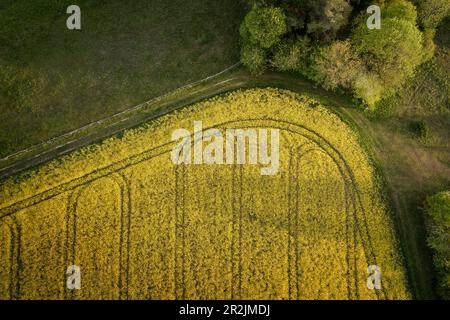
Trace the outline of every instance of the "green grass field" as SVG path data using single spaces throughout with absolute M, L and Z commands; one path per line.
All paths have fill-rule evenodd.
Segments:
M 80 127 L 88 123 L 113 114 L 137 104 L 218 72 L 238 61 L 239 50 L 238 33 L 239 24 L 244 12 L 241 1 L 227 0 L 208 1 L 204 0 L 183 1 L 179 0 L 94 1 L 82 0 L 76 2 L 81 9 L 82 31 L 71 31 L 66 28 L 66 8 L 73 2 L 66 0 L 48 0 L 19 1 L 5 0 L 0 3 L 0 120 L 0 157 Z

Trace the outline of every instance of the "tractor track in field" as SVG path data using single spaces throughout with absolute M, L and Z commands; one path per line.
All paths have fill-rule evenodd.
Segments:
M 124 276 L 120 271 L 118 280 L 119 296 L 120 299 L 128 299 L 129 271 L 129 264 L 128 264 L 130 252 L 129 242 L 129 229 L 131 216 L 130 212 L 131 198 L 131 194 L 127 179 L 124 174 L 117 172 L 109 176 L 117 185 L 120 191 L 120 202 L 119 206 L 121 211 L 120 216 L 120 227 L 119 250 L 119 270 L 125 270 Z M 124 241 L 126 232 L 127 242 Z M 127 249 L 125 252 L 124 247 L 126 243 Z M 126 256 L 124 259 L 124 253 Z
M 77 225 L 76 227 L 77 219 L 77 212 L 79 199 L 85 190 L 91 186 L 91 183 L 86 183 L 73 190 L 68 197 L 68 201 L 66 211 L 66 237 L 65 256 L 66 266 L 76 265 L 76 247 Z M 74 292 L 65 289 L 65 299 L 74 299 Z M 64 272 L 63 279 L 63 284 L 66 280 L 67 276 Z
M 288 286 L 288 298 L 292 300 L 292 292 L 291 285 L 292 287 L 291 274 L 291 245 L 292 239 L 291 241 L 292 236 L 291 225 L 291 199 L 292 177 L 291 171 L 292 165 L 292 157 L 290 153 L 287 172 L 287 177 L 288 181 L 287 186 L 287 202 L 288 204 L 287 208 L 288 212 L 287 216 L 288 226 L 288 235 L 287 254 L 287 258 L 288 262 L 287 264 Z
M 375 251 L 373 247 L 368 226 L 367 221 L 364 214 L 364 207 L 361 200 L 361 197 L 357 188 L 356 180 L 350 167 L 341 153 L 337 150 L 330 144 L 328 144 L 338 156 L 344 165 L 349 176 L 351 182 L 343 182 L 346 190 L 346 196 L 350 195 L 352 207 L 353 207 L 353 220 L 356 228 L 360 236 L 367 262 L 376 264 L 376 260 Z M 343 169 L 339 164 L 337 159 L 328 151 L 321 145 L 319 141 L 315 141 L 322 151 L 326 153 L 335 163 L 340 173 L 344 180 L 347 180 L 347 176 Z M 363 229 L 366 229 L 361 231 L 360 220 L 357 215 L 358 210 L 356 205 L 359 204 L 360 209 L 364 217 L 363 222 Z M 355 229 L 355 234 L 354 243 L 357 244 L 356 231 Z M 357 291 L 358 286 L 355 284 L 356 295 L 359 296 Z M 367 237 L 367 244 L 364 238 L 364 232 Z M 383 287 L 382 292 L 386 297 L 386 294 Z M 350 192 L 347 191 L 350 184 L 351 188 Z M 379 297 L 378 291 L 376 291 L 377 296 Z M 357 279 L 357 274 L 355 274 L 355 279 Z M 358 270 L 355 268 L 355 272 Z
M 377 264 L 376 259 L 375 251 L 373 247 L 367 220 L 364 213 L 365 211 L 361 200 L 361 196 L 357 187 L 356 180 L 350 167 L 338 150 L 332 147 L 336 153 L 337 153 L 347 170 L 348 177 L 341 166 L 338 164 L 338 160 L 330 153 L 328 153 L 325 149 L 321 149 L 329 156 L 333 159 L 344 181 L 349 178 L 351 182 L 344 182 L 344 187 L 346 191 L 346 197 L 349 196 L 353 214 L 354 232 L 354 245 L 358 244 L 357 235 L 359 234 L 364 251 L 366 261 L 370 264 Z M 358 204 L 361 214 L 363 215 L 362 224 L 363 231 L 361 228 L 360 220 L 358 216 Z M 357 296 L 359 295 L 357 282 L 355 285 L 355 292 Z M 387 295 L 383 286 L 381 291 L 385 296 Z M 379 290 L 375 291 L 378 298 L 380 298 Z M 357 279 L 357 269 L 355 266 L 355 279 Z M 354 258 L 356 264 L 356 255 Z M 367 240 L 363 237 L 366 236 Z
M 231 180 L 231 195 L 232 193 L 231 199 L 232 205 L 231 203 L 232 209 L 232 220 L 231 243 L 231 296 L 231 300 L 236 299 L 235 284 L 235 274 L 237 274 L 236 270 L 235 255 L 235 243 L 236 221 L 236 207 L 235 194 L 234 190 L 236 190 L 236 181 L 235 183 L 236 175 L 236 169 L 235 165 L 232 165 L 231 168 L 232 175 Z
M 185 265 L 186 261 L 185 257 L 186 253 L 185 242 L 185 207 L 186 203 L 185 199 L 186 189 L 186 169 L 184 165 L 175 166 L 175 207 L 176 212 L 175 223 L 175 234 L 174 257 L 175 266 L 174 270 L 175 290 L 175 298 L 184 300 L 186 296 L 186 267 Z
M 355 236 L 356 232 L 355 227 L 355 223 L 351 223 L 350 214 L 348 203 L 350 199 L 349 195 L 348 186 L 349 183 L 346 179 L 345 175 L 339 167 L 331 153 L 326 151 L 321 145 L 315 144 L 316 149 L 313 147 L 306 152 L 307 153 L 303 152 L 302 157 L 299 158 L 299 162 L 308 152 L 318 152 L 322 153 L 330 159 L 331 159 L 335 167 L 338 171 L 341 177 L 341 181 L 343 186 L 344 192 L 344 201 L 346 228 L 345 226 L 346 249 L 345 258 L 348 270 L 346 275 L 347 299 L 352 299 L 353 294 L 357 299 L 359 298 L 358 287 L 358 277 L 357 268 L 355 264 L 353 272 L 351 274 L 351 260 L 350 256 L 352 255 L 354 261 L 356 262 L 356 252 L 355 248 L 356 242 L 356 237 L 351 240 L 349 237 L 350 229 L 348 228 L 352 225 L 354 226 L 352 232 Z M 320 299 L 320 293 L 322 290 L 321 286 L 318 291 L 316 299 Z M 351 284 L 354 280 L 354 291 L 352 291 Z M 299 180 L 299 176 L 297 173 L 296 179 Z M 297 193 L 299 188 L 297 187 Z M 297 164 L 298 168 L 300 166 Z
M 20 227 L 19 223 L 15 217 L 10 217 L 10 223 L 7 222 L 6 225 L 8 227 L 10 239 L 9 262 L 9 295 L 10 299 L 20 299 L 20 284 L 21 254 L 21 250 Z
M 351 190 L 348 194 L 351 196 L 353 209 L 353 219 L 360 236 L 366 259 L 369 264 L 377 264 L 376 259 L 375 251 L 373 247 L 368 225 L 364 210 L 364 207 L 361 200 L 361 196 L 357 187 L 356 179 L 351 168 L 343 156 L 334 146 L 321 136 L 315 132 L 300 125 L 287 121 L 278 121 L 293 126 L 305 129 L 311 133 L 316 135 L 319 139 L 306 135 L 302 135 L 317 144 L 334 162 L 338 168 L 344 180 L 349 179 L 349 182 L 343 183 L 348 188 L 348 184 L 352 186 Z M 357 214 L 357 204 L 359 207 L 363 216 L 363 230 L 361 229 L 360 220 Z M 332 151 L 326 150 L 320 140 L 323 140 L 329 146 Z M 338 158 L 343 162 L 343 169 L 332 152 L 336 153 Z M 280 128 L 286 131 L 296 134 L 300 134 L 298 132 L 284 128 Z M 380 291 L 386 296 L 385 288 L 383 287 Z M 262 120 L 262 119 L 250 119 L 244 121 L 253 121 Z M 376 294 L 378 298 L 380 295 L 377 289 Z M 364 233 L 367 238 L 367 241 L 364 237 Z M 250 128 L 253 126 L 246 126 Z M 263 119 L 266 120 L 272 120 L 270 119 Z
M 322 152 L 333 161 L 341 176 L 345 192 L 344 199 L 345 206 L 346 224 L 346 236 L 347 240 L 346 253 L 346 261 L 349 271 L 347 274 L 347 298 L 350 299 L 352 298 L 352 292 L 350 284 L 354 280 L 355 290 L 354 294 L 357 300 L 359 297 L 357 279 L 358 281 L 358 275 L 356 265 L 354 265 L 354 270 L 352 276 L 350 273 L 351 264 L 350 253 L 353 249 L 353 259 L 356 264 L 355 251 L 355 246 L 357 242 L 356 237 L 354 237 L 353 242 L 353 248 L 350 248 L 350 242 L 348 237 L 349 231 L 350 221 L 350 217 L 348 203 L 349 199 L 348 182 L 346 179 L 345 175 L 337 163 L 336 160 L 331 153 L 327 152 L 319 143 L 313 143 L 317 148 L 312 147 L 304 152 L 303 151 L 301 155 L 296 161 L 296 172 L 295 176 L 296 186 L 296 204 L 295 209 L 298 213 L 298 202 L 299 180 L 299 163 L 302 157 L 311 152 Z M 355 225 L 356 227 L 356 221 L 353 221 L 353 234 L 356 235 Z M 296 265 L 298 268 L 298 256 L 296 258 Z M 297 245 L 296 254 L 298 255 L 298 243 L 297 239 Z M 300 146 L 297 150 L 297 154 L 300 154 Z M 318 293 L 319 295 L 316 299 L 320 299 L 320 289 Z M 298 234 L 294 236 L 298 239 Z M 298 224 L 298 216 L 296 220 Z M 299 290 L 297 287 L 297 293 Z M 298 226 L 295 227 L 298 229 Z M 299 299 L 299 296 L 296 297 Z
M 231 177 L 232 222 L 231 241 L 231 249 L 230 253 L 231 257 L 231 299 L 242 299 L 242 273 L 241 256 L 242 254 L 241 249 L 242 241 L 241 243 L 242 235 L 242 183 L 242 165 L 240 169 L 234 163 L 231 167 L 232 176 Z M 235 257 L 237 255 L 237 263 Z
M 12 227 L 10 223 L 5 218 L 5 222 L 2 227 L 1 231 L 4 232 L 3 236 L 9 239 L 9 245 L 7 249 L 7 256 L 8 256 L 7 260 L 8 264 L 7 268 L 9 272 L 8 275 L 8 290 L 7 288 L 8 295 L 8 299 L 12 299 L 14 295 L 13 282 L 14 284 L 13 274 L 14 276 L 14 265 L 13 267 L 14 260 L 15 254 L 14 256 L 15 238 L 13 232 L 14 232 Z
M 301 135 L 313 142 L 320 147 L 321 150 L 331 157 L 338 168 L 342 176 L 347 182 L 343 184 L 348 188 L 348 183 L 350 183 L 352 191 L 348 193 L 351 195 L 353 210 L 353 217 L 355 226 L 358 230 L 366 256 L 366 260 L 370 262 L 370 257 L 376 265 L 376 261 L 373 247 L 371 241 L 368 226 L 365 220 L 361 230 L 360 220 L 357 216 L 357 208 L 358 204 L 362 211 L 364 209 L 362 204 L 356 182 L 350 167 L 341 154 L 326 140 L 315 132 L 295 123 L 284 121 L 285 125 L 297 127 L 307 131 L 307 134 L 298 133 L 298 131 L 287 128 L 280 127 L 281 129 L 292 133 Z M 81 183 L 77 185 L 73 186 L 71 181 L 67 182 L 66 185 L 72 187 L 68 190 L 82 186 L 84 186 L 76 194 L 76 201 L 68 206 L 73 216 L 73 232 L 72 239 L 76 239 L 76 208 L 79 197 L 84 189 L 92 182 L 96 180 L 110 175 L 123 170 L 128 167 L 135 165 L 141 162 L 149 160 L 157 156 L 168 153 L 170 149 L 163 152 L 154 152 L 155 150 L 166 149 L 166 146 L 171 144 L 167 143 L 150 150 L 145 151 L 140 154 L 132 156 L 132 158 L 137 161 L 130 161 L 130 158 L 120 161 L 118 168 L 116 163 L 104 168 L 98 169 L 81 177 L 74 179 Z M 57 187 L 57 191 L 59 192 L 46 194 L 48 191 L 37 195 L 28 199 L 20 201 L 18 205 L 14 204 L 0 210 L 0 219 L 9 216 L 15 212 L 33 205 L 67 191 L 67 189 Z M 242 274 L 241 252 L 242 240 L 242 194 L 240 194 L 238 201 L 239 205 L 238 218 L 239 222 L 238 231 L 238 254 L 239 262 L 237 268 L 238 287 L 239 297 L 242 293 Z M 280 123 L 280 120 L 264 118 L 265 119 L 248 119 L 237 121 L 232 121 L 218 125 L 222 126 L 229 124 L 238 123 L 268 121 Z M 185 197 L 184 192 L 186 187 L 185 174 L 185 170 L 183 169 L 182 179 L 181 184 L 183 189 L 181 211 L 185 210 Z M 182 282 L 185 283 L 185 263 L 184 250 L 182 247 Z M 241 176 L 238 182 L 240 193 L 242 193 L 242 166 L 239 172 L 240 172 Z M 183 290 L 181 294 L 182 298 L 186 297 L 185 286 L 183 286 Z M 236 297 L 236 288 L 232 287 L 232 296 Z M 181 226 L 184 226 L 184 214 L 182 211 Z M 131 217 L 131 213 L 129 213 L 128 222 L 128 228 L 130 225 Z M 327 150 L 323 145 L 324 142 L 332 150 Z M 234 220 L 236 220 L 236 207 L 233 211 Z M 75 257 L 75 248 L 72 248 L 72 257 Z M 182 242 L 184 242 L 184 233 L 181 229 Z M 92 175 L 96 176 L 93 178 L 88 178 L 87 181 L 82 181 L 87 177 L 92 176 Z M 295 257 L 297 268 L 298 266 L 298 256 Z M 179 200 L 177 195 L 177 206 L 179 209 Z M 235 173 L 232 179 L 235 185 Z M 127 205 L 131 209 L 131 200 Z M 298 194 L 298 180 L 296 183 L 297 192 Z M 257 124 L 254 124 L 253 127 L 261 127 Z M 126 165 L 120 165 L 123 162 L 127 162 Z M 252 128 L 248 124 L 245 128 Z M 332 153 L 336 153 L 338 160 Z M 299 293 L 299 289 L 297 286 L 297 296 Z M 298 216 L 295 222 L 298 224 Z M 94 174 L 99 172 L 98 177 Z M 297 280 L 299 276 L 297 269 Z M 234 266 L 233 270 L 236 270 L 236 266 Z M 130 241 L 128 241 L 128 246 L 130 245 Z M 367 244 L 366 242 L 365 235 L 367 238 Z M 342 165 L 338 163 L 342 161 Z M 122 210 L 123 208 L 123 204 L 121 204 Z M 129 260 L 129 252 L 127 258 Z M 120 192 L 123 194 L 124 190 Z M 298 250 L 296 250 L 297 254 L 298 255 Z M 75 245 L 74 241 L 72 244 Z
M 125 279 L 123 279 L 122 273 L 119 273 L 118 284 L 120 298 L 128 298 L 128 279 L 129 267 L 126 263 L 124 267 L 123 258 L 124 237 L 125 229 L 125 214 L 129 214 L 130 196 L 129 190 L 125 176 L 118 172 L 114 172 L 106 177 L 118 186 L 120 197 L 119 206 L 120 212 L 119 256 L 119 270 L 125 270 Z M 66 243 L 64 257 L 67 266 L 73 265 L 77 265 L 76 254 L 77 224 L 77 213 L 79 201 L 85 190 L 92 186 L 92 181 L 78 187 L 71 192 L 68 197 L 65 220 L 66 228 Z M 65 290 L 64 295 L 65 299 L 74 297 L 72 292 Z M 62 282 L 65 283 L 67 275 L 64 272 Z M 127 215 L 128 219 L 127 226 L 129 226 L 130 215 Z M 124 200 L 127 195 L 128 197 L 126 206 Z M 129 255 L 129 248 L 127 253 L 127 260 Z M 127 234 L 128 237 L 129 230 Z
M 178 244 L 177 246 L 178 232 L 179 232 L 178 227 L 179 222 L 178 220 L 180 204 L 180 194 L 178 191 L 180 187 L 179 186 L 179 175 L 178 171 L 180 166 L 174 166 L 175 186 L 174 198 L 175 208 L 174 207 L 175 213 L 175 218 L 174 239 L 175 239 L 174 244 L 174 279 L 175 283 L 174 288 L 174 296 L 176 300 L 178 297 L 178 280 L 179 278 L 177 273 L 178 273 L 177 261 L 178 259 Z
M 12 226 L 9 225 L 10 229 L 11 241 L 12 247 L 10 259 L 11 272 L 10 277 L 10 295 L 12 299 L 20 299 L 20 295 L 21 287 L 20 278 L 22 267 L 21 256 L 22 252 L 21 247 L 22 243 L 21 238 L 21 226 L 19 221 L 13 216 L 11 219 Z
M 238 187 L 239 193 L 239 228 L 238 235 L 239 233 L 238 245 L 239 249 L 238 250 L 239 257 L 238 262 L 238 280 L 239 298 L 243 299 L 242 298 L 242 246 L 243 230 L 242 226 L 243 220 L 243 206 L 242 202 L 243 190 L 243 166 L 239 166 L 239 189 Z
M 295 252 L 294 256 L 295 266 L 295 279 L 296 299 L 298 300 L 300 296 L 298 263 L 299 265 L 299 257 L 298 253 L 299 249 L 298 236 L 298 203 L 299 177 L 298 162 L 300 158 L 315 150 L 314 148 L 303 150 L 304 146 L 312 143 L 308 141 L 298 146 L 293 152 L 293 148 L 289 150 L 289 157 L 287 173 L 288 173 L 287 205 L 288 211 L 287 215 L 288 225 L 288 246 L 287 250 L 288 266 L 288 295 L 289 299 L 293 299 L 292 288 L 292 283 L 291 279 L 292 275 L 291 264 L 292 264 L 291 251 L 292 242 L 294 242 L 294 248 Z M 294 221 L 292 211 L 296 212 Z M 301 156 L 298 160 L 297 157 L 301 152 Z M 293 190 L 295 190 L 295 195 L 293 196 Z M 295 201 L 291 200 L 294 196 Z M 295 171 L 291 168 L 295 167 Z M 291 227 L 293 223 L 294 227 Z M 293 237 L 294 241 L 291 241 Z M 295 185 L 295 188 L 292 187 Z
M 182 204 L 181 208 L 182 208 L 181 212 L 182 240 L 181 244 L 182 252 L 182 256 L 181 254 L 182 262 L 181 270 L 182 276 L 182 299 L 185 300 L 186 298 L 186 282 L 187 284 L 186 277 L 186 219 L 185 221 L 186 215 L 186 189 L 187 181 L 186 166 L 182 165 Z
M 62 140 L 67 134 L 71 136 L 72 132 L 42 143 L 42 150 L 33 153 L 27 150 L 20 151 L 15 154 L 0 159 L 0 181 L 10 176 L 30 168 L 35 167 L 56 157 L 67 154 L 84 146 L 101 141 L 123 131 L 140 125 L 205 99 L 233 90 L 249 88 L 256 86 L 281 86 L 285 81 L 298 87 L 291 90 L 308 94 L 313 97 L 319 97 L 329 98 L 333 103 L 348 104 L 344 98 L 336 96 L 311 84 L 308 80 L 299 79 L 285 74 L 269 73 L 256 78 L 239 68 L 239 64 L 235 64 L 219 73 L 187 86 L 175 90 L 165 95 L 155 98 L 105 119 L 100 120 L 82 128 L 74 130 L 74 132 L 82 131 L 85 127 L 89 127 L 98 123 L 105 124 L 96 130 L 57 144 L 53 141 Z M 4 161 L 23 153 L 25 155 L 10 163 Z M 119 116 L 118 120 L 112 120 Z M 185 92 L 182 90 L 191 90 Z M 2 161 L 6 163 L 1 165 Z
M 353 209 L 353 219 L 359 234 L 364 250 L 366 261 L 370 264 L 377 264 L 376 260 L 377 261 L 371 238 L 363 204 L 362 205 L 361 197 L 360 193 L 357 187 L 357 183 L 352 170 L 340 152 L 330 144 L 328 144 L 331 148 L 338 156 L 342 162 L 350 179 L 350 183 L 344 183 L 345 187 L 351 186 L 351 192 L 346 194 L 349 194 L 352 201 L 351 202 Z M 321 146 L 323 151 L 327 153 L 333 160 L 338 167 L 342 177 L 346 179 L 347 175 L 338 163 L 337 159 L 329 152 L 324 149 L 322 145 L 318 144 Z M 363 217 L 362 222 L 362 230 L 361 227 L 360 220 L 362 220 L 358 218 L 358 204 L 360 210 Z M 385 288 L 383 286 L 381 292 L 386 296 Z M 380 295 L 378 290 L 375 292 L 378 298 Z M 363 239 L 365 235 L 368 239 Z M 356 238 L 355 239 L 355 243 L 357 243 Z
M 294 225 L 295 233 L 294 231 L 295 243 L 295 263 L 296 285 L 296 295 L 297 301 L 300 297 L 300 272 L 299 268 L 300 260 L 299 251 L 300 251 L 298 223 L 299 225 L 299 205 L 298 201 L 299 193 L 299 178 L 298 180 L 299 174 L 299 159 L 295 158 L 294 163 L 295 161 L 295 199 L 294 203 L 295 217 Z M 297 152 L 296 157 L 299 156 Z
M 66 182 L 30 197 L 20 200 L 14 203 L 1 208 L 0 209 L 0 219 L 20 210 L 52 198 L 60 194 L 101 178 L 148 160 L 152 159 L 158 156 L 169 153 L 174 143 L 173 142 L 169 142 L 141 152 L 125 159 L 119 160 L 107 166 L 93 170 L 78 177 Z M 215 127 L 223 127 L 229 125 L 247 122 L 263 121 L 264 122 L 269 121 L 275 123 L 274 128 L 277 128 L 277 123 L 285 123 L 285 124 L 298 127 L 311 133 L 317 135 L 315 132 L 301 125 L 275 119 L 267 118 L 263 118 L 259 119 L 249 119 L 229 121 L 217 124 Z M 258 127 L 260 126 L 251 125 L 244 128 L 251 128 Z M 209 127 L 204 129 L 204 131 L 213 128 Z M 318 142 L 314 138 L 310 140 Z M 286 129 L 280 127 L 281 131 Z M 323 137 L 318 136 L 323 140 Z M 348 164 L 346 169 L 349 169 Z M 341 158 L 343 157 L 338 153 Z

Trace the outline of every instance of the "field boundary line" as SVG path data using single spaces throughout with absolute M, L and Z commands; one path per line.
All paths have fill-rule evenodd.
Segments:
M 231 244 L 230 249 L 231 259 L 231 280 L 230 285 L 231 289 L 230 296 L 231 294 L 230 300 L 236 300 L 235 287 L 235 283 L 234 285 L 236 270 L 236 263 L 234 259 L 235 253 L 235 242 L 236 234 L 235 236 L 236 220 L 235 213 L 236 209 L 235 198 L 236 195 L 234 191 L 235 189 L 235 166 L 234 163 L 231 167 L 231 213 L 232 217 L 231 224 Z
M 114 114 L 89 123 L 83 126 L 49 139 L 43 142 L 31 146 L 0 158 L 0 164 L 14 158 L 19 158 L 16 160 L 20 160 L 21 155 L 34 152 L 41 148 L 45 148 L 53 144 L 58 141 L 68 138 L 88 129 L 94 128 L 94 127 L 108 122 L 115 118 L 119 118 L 124 115 L 132 113 L 144 108 L 153 103 L 158 102 L 173 95 L 175 95 L 181 91 L 192 88 L 208 81 L 214 79 L 239 66 L 240 62 L 234 64 L 217 73 L 191 83 L 185 85 L 159 96 L 155 97 L 119 112 Z M 65 141 L 62 143 L 54 146 L 55 149 L 60 148 L 73 141 Z M 10 166 L 0 167 L 0 172 L 8 169 L 14 165 L 14 161 Z M 114 125 L 126 120 L 128 118 L 124 118 L 109 125 Z M 32 159 L 40 156 L 42 153 L 33 156 Z
M 36 199 L 40 196 L 44 196 L 46 200 L 64 192 L 75 188 L 81 185 L 105 176 L 117 171 L 139 163 L 170 151 L 171 150 L 163 150 L 169 147 L 175 142 L 168 142 L 166 143 L 134 155 L 128 158 L 117 161 L 105 166 L 84 174 L 69 181 L 60 184 L 36 194 L 17 201 L 0 209 L 0 219 L 29 206 L 30 205 L 21 206 L 21 204 L 32 201 L 31 205 L 37 204 L 43 200 Z M 260 122 L 273 122 L 274 126 L 289 131 L 290 129 L 280 127 L 280 123 L 289 126 L 294 126 L 306 131 L 310 134 L 316 135 L 319 140 L 328 141 L 310 129 L 303 125 L 289 122 L 281 119 L 263 118 L 255 118 L 253 119 L 247 119 L 227 121 L 222 123 L 216 124 L 215 127 L 222 127 L 228 125 L 259 121 Z M 53 190 L 63 188 L 63 190 L 59 192 Z M 204 128 L 205 131 L 213 127 Z M 86 182 L 82 180 L 87 179 Z M 305 137 L 310 138 L 306 135 Z M 316 139 L 311 140 L 316 141 Z
M 175 91 L 168 93 L 165 97 L 174 96 L 164 100 L 162 96 L 155 98 L 151 101 L 146 102 L 147 106 L 153 106 L 155 103 L 155 109 L 143 108 L 138 112 L 130 112 L 129 117 L 124 117 L 118 121 L 99 126 L 94 130 L 90 130 L 86 129 L 84 133 L 58 146 L 50 146 L 38 154 L 32 154 L 28 157 L 23 157 L 15 161 L 8 162 L 0 167 L 0 181 L 8 177 L 30 168 L 41 164 L 90 144 L 101 141 L 125 130 L 138 126 L 145 122 L 150 121 L 197 102 L 228 91 L 257 87 L 278 87 L 280 79 L 288 83 L 287 89 L 298 93 L 302 93 L 311 97 L 320 102 L 323 98 L 327 99 L 324 105 L 337 106 L 336 102 L 347 106 L 348 102 L 343 100 L 343 96 L 330 96 L 330 93 L 312 86 L 311 82 L 306 79 L 294 79 L 287 74 L 271 73 L 265 74 L 260 77 L 256 78 L 245 73 L 240 75 L 239 70 L 240 63 L 236 63 L 218 74 L 209 77 L 199 81 L 194 85 L 190 84 L 192 90 L 188 91 L 180 88 Z M 238 69 L 220 81 L 207 83 L 206 80 L 210 80 L 232 70 L 234 68 Z M 154 101 L 158 98 L 162 101 Z

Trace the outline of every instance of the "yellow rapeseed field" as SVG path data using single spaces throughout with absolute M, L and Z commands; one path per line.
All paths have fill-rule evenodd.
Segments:
M 372 299 L 410 299 L 404 265 L 391 220 L 379 192 L 373 169 L 354 132 L 333 113 L 307 97 L 277 89 L 250 89 L 226 94 L 188 107 L 133 130 L 52 161 L 31 172 L 7 179 L 0 186 L 0 299 L 7 299 Z M 280 131 L 280 167 L 275 175 L 260 175 L 260 166 L 251 164 L 215 165 L 174 165 L 170 155 L 175 143 L 171 139 L 172 130 L 180 128 L 192 129 L 194 121 L 202 121 L 204 128 L 272 128 Z M 368 265 L 380 266 L 382 274 L 382 290 L 369 290 L 366 283 Z M 81 290 L 66 289 L 66 268 L 72 265 L 81 267 Z

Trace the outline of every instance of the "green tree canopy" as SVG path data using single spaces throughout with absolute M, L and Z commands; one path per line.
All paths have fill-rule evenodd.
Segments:
M 350 41 L 335 41 L 335 42 L 321 49 L 315 59 L 314 69 L 316 76 L 315 80 L 322 84 L 327 89 L 336 89 L 337 87 L 341 87 L 349 89 L 353 86 L 355 80 L 364 73 L 364 66 L 359 56 L 351 46 Z
M 378 5 L 382 7 L 382 18 L 381 29 L 369 29 L 366 24 L 367 17 L 365 1 L 355 0 L 247 0 L 253 6 L 241 25 L 240 32 L 243 40 L 242 60 L 244 64 L 250 66 L 252 72 L 260 72 L 268 65 L 278 70 L 298 72 L 304 76 L 319 83 L 327 89 L 343 88 L 365 102 L 369 107 L 374 108 L 380 100 L 391 97 L 412 76 L 419 65 L 433 57 L 435 49 L 434 39 L 435 29 L 428 26 L 434 26 L 449 12 L 450 0 L 378 0 Z M 363 10 L 352 20 L 351 31 L 346 28 L 353 9 Z M 428 28 L 419 30 L 418 20 Z M 351 32 L 344 40 L 347 31 Z
M 352 37 L 352 42 L 371 72 L 375 72 L 384 83 L 385 87 L 392 91 L 396 90 L 403 82 L 407 78 L 413 74 L 415 69 L 423 60 L 422 52 L 423 48 L 423 37 L 421 33 L 414 24 L 406 20 L 395 18 L 383 20 L 381 29 L 375 29 L 369 30 L 365 24 L 358 25 L 354 31 Z
M 396 18 L 406 20 L 414 24 L 416 23 L 417 17 L 417 11 L 415 6 L 411 2 L 404 0 L 394 0 L 387 6 L 385 11 L 382 14 L 382 19 Z
M 245 42 L 249 42 L 262 48 L 270 48 L 279 42 L 282 36 L 287 31 L 285 14 L 283 12 L 280 8 L 270 7 L 260 7 L 254 6 L 250 12 L 246 16 L 240 28 L 240 33 Z
M 450 0 L 417 0 L 415 1 L 418 11 L 418 15 L 420 24 L 425 28 L 436 28 L 445 17 L 449 15 L 450 9 Z

